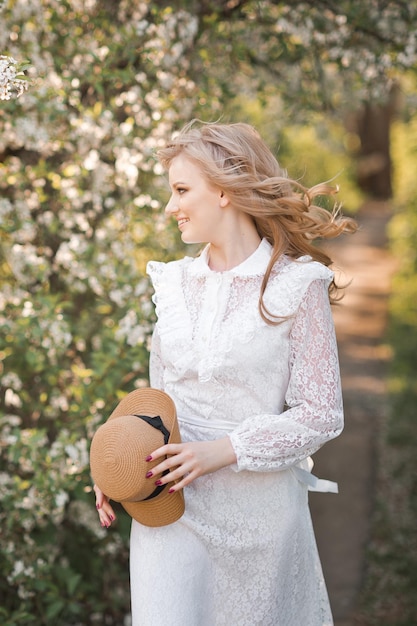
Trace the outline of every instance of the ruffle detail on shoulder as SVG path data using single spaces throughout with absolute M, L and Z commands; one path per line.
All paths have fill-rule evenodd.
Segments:
M 169 263 L 151 261 L 147 263 L 146 271 L 150 278 L 155 291 L 151 299 L 155 305 L 155 309 L 158 321 L 163 311 L 168 309 L 175 296 L 174 290 L 178 288 L 178 284 L 180 276 L 180 272 L 179 263 L 175 262 Z
M 146 270 L 152 282 L 154 289 L 154 294 L 152 298 L 156 308 L 158 332 L 166 349 L 163 358 L 170 362 L 179 377 L 186 372 L 190 365 L 190 354 L 183 350 L 184 341 L 190 342 L 190 327 L 188 313 L 183 296 L 181 284 L 184 266 L 193 261 L 192 257 L 186 257 L 180 260 L 166 263 L 154 261 L 148 262 Z
M 296 260 L 284 257 L 281 263 L 279 261 L 273 270 L 267 287 L 264 296 L 264 301 L 267 308 L 271 314 L 280 317 L 289 317 L 294 315 L 297 311 L 310 285 L 317 280 L 322 280 L 328 287 L 334 276 L 334 272 L 321 263 L 313 260 L 308 256 L 303 256 Z
M 308 255 L 298 260 L 294 260 L 284 255 L 277 263 L 273 269 L 264 296 L 264 302 L 273 319 L 275 315 L 278 321 L 291 320 L 297 312 L 310 285 L 317 280 L 322 280 L 327 288 L 333 278 L 333 272 L 321 263 L 314 261 Z M 225 331 L 219 337 L 219 351 L 224 354 L 231 351 L 236 340 L 242 345 L 252 343 L 257 335 L 264 327 L 270 332 L 278 327 L 269 325 L 262 319 L 257 305 L 260 295 L 261 277 L 256 281 L 252 277 L 242 276 L 234 278 L 229 297 L 229 317 L 225 321 Z M 255 305 L 249 306 L 244 304 L 250 302 Z M 240 314 L 245 306 L 245 315 Z
M 146 272 L 150 278 L 155 291 L 152 300 L 156 307 L 156 311 L 158 318 L 160 312 L 167 310 L 169 306 L 175 303 L 178 305 L 179 299 L 179 291 L 181 291 L 181 284 L 183 269 L 195 260 L 191 257 L 185 257 L 182 259 L 170 262 L 148 261 L 146 268 Z

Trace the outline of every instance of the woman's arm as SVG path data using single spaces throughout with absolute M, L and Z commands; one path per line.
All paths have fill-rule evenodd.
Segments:
M 339 435 L 343 427 L 343 410 L 338 357 L 334 325 L 327 292 L 327 280 L 314 280 L 309 286 L 298 309 L 290 334 L 290 377 L 285 400 L 288 408 L 281 415 L 266 414 L 256 415 L 246 419 L 230 434 L 231 441 L 237 456 L 237 470 L 276 471 L 295 465 L 315 452 L 326 442 Z
M 146 474 L 150 480 L 167 469 L 171 470 L 165 477 L 161 476 L 154 484 L 161 485 L 175 481 L 179 481 L 169 489 L 170 493 L 180 490 L 197 478 L 206 474 L 214 472 L 224 467 L 236 463 L 236 457 L 229 436 L 212 441 L 203 441 L 174 444 L 168 444 L 154 451 L 147 459 L 148 461 L 160 458 L 166 459 Z

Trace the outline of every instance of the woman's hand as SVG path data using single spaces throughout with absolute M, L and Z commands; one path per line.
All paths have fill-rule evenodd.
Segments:
M 109 502 L 109 498 L 103 494 L 103 493 L 97 485 L 94 485 L 93 489 L 95 493 L 96 497 L 96 507 L 99 515 L 101 526 L 108 528 L 111 524 L 116 518 L 114 511 Z
M 175 444 L 167 444 L 154 451 L 146 460 L 149 461 L 164 458 L 164 460 L 147 473 L 146 477 L 150 480 L 155 476 L 159 477 L 155 485 L 163 485 L 177 480 L 178 482 L 170 487 L 169 493 L 178 491 L 200 476 L 213 472 L 236 462 L 236 456 L 229 437 L 212 441 L 194 442 Z M 163 476 L 157 476 L 168 469 L 170 474 Z

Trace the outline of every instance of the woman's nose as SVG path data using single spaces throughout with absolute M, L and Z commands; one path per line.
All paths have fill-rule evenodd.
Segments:
M 178 207 L 174 200 L 173 196 L 171 196 L 165 208 L 165 212 L 167 215 L 171 215 L 177 212 L 178 212 Z

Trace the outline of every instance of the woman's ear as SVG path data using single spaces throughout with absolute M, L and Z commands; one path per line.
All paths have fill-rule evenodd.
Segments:
M 220 207 L 223 208 L 224 208 L 230 204 L 230 201 L 227 195 L 222 191 L 221 190 L 220 197 Z

